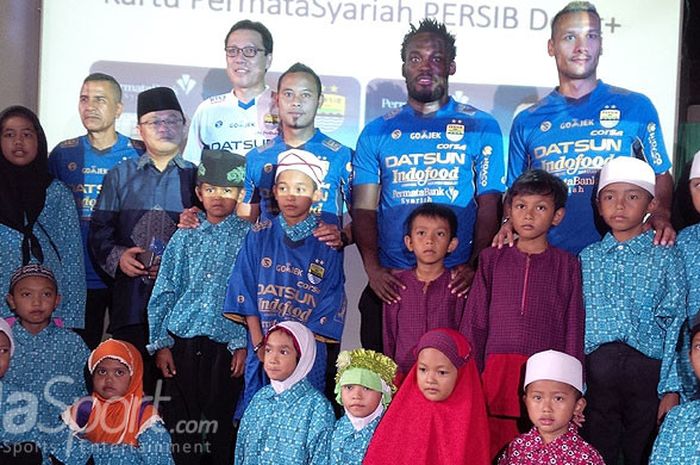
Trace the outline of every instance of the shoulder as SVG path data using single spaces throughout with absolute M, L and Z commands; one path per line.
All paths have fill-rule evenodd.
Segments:
M 205 108 L 209 106 L 213 106 L 220 105 L 226 102 L 230 98 L 231 92 L 211 96 L 202 102 L 198 108 Z
M 379 117 L 378 117 L 366 124 L 360 136 L 386 132 L 387 130 L 398 117 L 403 113 L 406 106 L 405 105 L 399 108 L 396 108 L 385 114 Z
M 72 149 L 80 146 L 80 137 L 75 137 L 77 138 L 68 139 L 63 141 L 58 144 L 54 150 L 54 151 L 59 150 L 63 150 Z
M 695 248 L 700 249 L 700 243 L 696 242 L 698 237 L 700 234 L 700 224 L 696 224 L 694 225 L 688 226 L 679 232 L 677 242 L 678 246 L 687 247 L 690 249 Z
M 64 200 L 67 199 L 72 203 L 74 202 L 70 188 L 63 182 L 57 179 L 53 179 L 51 183 L 47 189 L 46 194 L 47 200 L 52 199 Z
M 128 147 L 132 148 L 138 152 L 140 154 L 145 153 L 146 149 L 144 142 L 140 140 L 131 138 L 127 138 L 128 143 Z
M 563 263 L 567 266 L 572 266 L 579 267 L 579 261 L 577 257 L 569 252 L 561 248 L 550 245 L 548 249 L 549 253 L 558 260 Z

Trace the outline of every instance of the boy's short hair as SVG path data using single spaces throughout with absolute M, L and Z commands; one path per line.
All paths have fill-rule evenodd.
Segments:
M 553 38 L 557 22 L 566 14 L 583 12 L 584 13 L 588 13 L 594 15 L 597 19 L 600 24 L 600 16 L 595 6 L 591 3 L 587 1 L 570 1 L 563 9 L 556 13 L 551 22 L 551 37 Z
M 90 74 L 84 79 L 83 84 L 90 82 L 109 82 L 112 87 L 117 102 L 122 102 L 122 89 L 118 81 L 112 76 L 108 74 L 99 72 L 95 72 Z
M 555 210 L 565 207 L 568 196 L 568 188 L 564 181 L 558 177 L 546 171 L 538 169 L 533 169 L 524 172 L 517 178 L 507 193 L 506 199 L 506 203 L 511 203 L 514 197 L 518 195 L 534 195 L 551 196 L 554 202 Z
M 408 44 L 417 35 L 421 33 L 429 33 L 437 35 L 444 41 L 447 61 L 450 62 L 454 61 L 456 54 L 455 36 L 447 31 L 446 25 L 432 18 L 424 18 L 419 23 L 417 29 L 412 23 L 410 26 L 410 30 L 404 37 L 401 48 L 401 60 L 405 63 L 407 58 L 406 56 Z
M 405 226 L 405 235 L 410 235 L 415 219 L 420 216 L 436 219 L 435 218 L 443 219 L 448 222 L 450 229 L 450 239 L 454 238 L 457 234 L 458 222 L 456 215 L 452 209 L 444 205 L 433 203 L 423 203 L 411 212 L 406 221 Z
M 53 273 L 50 269 L 39 264 L 33 263 L 18 268 L 11 276 L 9 288 L 9 292 L 12 293 L 16 285 L 23 279 L 30 277 L 39 277 L 47 279 L 51 281 L 56 291 L 58 291 L 57 282 Z

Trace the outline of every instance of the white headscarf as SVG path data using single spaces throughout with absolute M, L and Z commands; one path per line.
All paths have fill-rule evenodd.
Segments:
M 4 333 L 8 337 L 10 344 L 10 354 L 11 358 L 14 354 L 15 348 L 15 343 L 13 337 L 12 331 L 10 325 L 2 318 L 0 318 L 0 332 Z
M 271 386 L 278 395 L 289 389 L 307 376 L 314 364 L 316 356 L 316 343 L 313 333 L 301 323 L 289 321 L 285 321 L 277 324 L 268 331 L 268 335 L 278 327 L 284 328 L 291 333 L 296 341 L 301 353 L 296 367 L 292 374 L 286 379 L 281 381 L 271 380 Z

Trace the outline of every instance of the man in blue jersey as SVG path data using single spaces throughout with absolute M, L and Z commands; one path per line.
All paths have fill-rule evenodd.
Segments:
M 444 262 L 454 271 L 451 286 L 454 293 L 465 295 L 473 277 L 475 260 L 480 250 L 489 244 L 497 228 L 498 209 L 505 178 L 502 135 L 497 123 L 491 116 L 469 105 L 459 104 L 448 96 L 448 78 L 456 72 L 454 36 L 448 33 L 444 25 L 425 18 L 404 37 L 401 53 L 403 62 L 402 73 L 406 81 L 408 100 L 406 105 L 369 123 L 359 138 L 354 161 L 353 200 L 354 237 L 362 256 L 369 283 L 360 301 L 362 346 L 380 351 L 382 338 L 381 320 L 382 302 L 396 301 L 399 283 L 392 275 L 392 270 L 413 268 L 416 259 L 404 246 L 405 220 L 417 205 L 426 202 L 442 203 L 452 207 L 458 218 L 458 247 Z
M 73 192 L 79 213 L 84 252 L 87 287 L 87 297 L 85 313 L 85 329 L 78 331 L 91 351 L 100 343 L 103 332 L 104 318 L 111 299 L 111 290 L 107 276 L 97 272 L 90 258 L 87 245 L 88 230 L 92 213 L 106 173 L 116 164 L 123 160 L 139 157 L 146 149 L 141 141 L 131 139 L 117 132 L 115 128 L 116 121 L 123 109 L 121 87 L 114 77 L 101 73 L 92 73 L 83 80 L 79 98 L 79 112 L 82 123 L 87 131 L 86 135 L 60 142 L 50 154 L 49 163 L 50 172 L 58 179 L 67 184 Z
M 589 244 L 600 240 L 604 225 L 593 209 L 595 177 L 605 162 L 617 156 L 633 156 L 645 160 L 656 172 L 656 197 L 660 206 L 645 224 L 656 231 L 654 244 L 671 245 L 675 240 L 675 232 L 670 223 L 670 211 L 673 182 L 668 170 L 672 167 L 665 148 L 656 110 L 648 98 L 640 94 L 608 85 L 597 79 L 597 65 L 602 51 L 601 20 L 595 8 L 590 2 L 575 1 L 570 3 L 553 18 L 551 37 L 548 42 L 548 52 L 555 60 L 559 78 L 559 86 L 535 105 L 523 111 L 515 118 L 510 135 L 508 178 L 509 185 L 527 168 L 543 169 L 562 178 L 570 188 L 564 221 L 550 231 L 549 243 L 576 254 Z M 512 236 L 512 227 L 506 221 L 493 243 L 501 245 Z

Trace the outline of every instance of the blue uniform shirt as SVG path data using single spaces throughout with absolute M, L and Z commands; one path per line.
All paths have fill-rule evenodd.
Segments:
M 349 206 L 351 202 L 350 193 L 350 186 L 352 170 L 351 160 L 352 156 L 351 150 L 338 142 L 326 136 L 317 129 L 313 136 L 309 141 L 297 148 L 315 154 L 319 159 L 328 161 L 330 164 L 328 172 L 320 189 L 323 196 L 321 200 L 312 206 L 311 211 L 319 215 L 324 222 L 341 226 L 344 209 L 344 204 Z M 250 151 L 246 156 L 245 196 L 243 202 L 248 203 L 258 203 L 260 207 L 260 214 L 262 219 L 270 219 L 280 213 L 272 192 L 275 178 L 277 158 L 280 153 L 293 147 L 286 144 L 281 136 L 277 136 L 273 141 L 261 148 L 256 148 Z
M 674 247 L 653 246 L 653 231 L 649 231 L 620 244 L 609 232 L 602 240 L 587 247 L 580 254 L 586 315 L 585 336 L 585 353 L 589 354 L 605 343 L 621 342 L 637 350 L 650 358 L 662 361 L 658 393 L 680 392 L 680 382 L 675 351 L 681 325 L 685 319 L 686 279 L 679 251 Z
M 87 136 L 81 136 L 77 138 L 64 141 L 57 145 L 50 154 L 48 164 L 50 173 L 58 179 L 62 181 L 72 190 L 78 213 L 84 248 L 83 252 L 84 256 L 87 289 L 97 289 L 106 287 L 104 283 L 96 271 L 89 257 L 87 246 L 87 241 L 90 219 L 100 191 L 102 187 L 103 178 L 110 169 L 120 161 L 138 157 L 146 150 L 142 142 L 128 138 L 121 134 L 117 133 L 117 139 L 114 145 L 104 150 L 98 150 L 91 145 Z
M 579 99 L 567 98 L 555 90 L 533 106 L 519 113 L 514 120 L 510 136 L 508 174 L 509 187 L 526 169 L 543 169 L 561 178 L 569 186 L 569 196 L 566 206 L 566 215 L 559 225 L 550 229 L 549 242 L 574 254 L 578 253 L 586 246 L 602 238 L 594 220 L 596 214 L 593 207 L 595 192 L 596 176 L 606 161 L 617 156 L 642 155 L 658 175 L 670 170 L 671 165 L 666 152 L 656 110 L 648 98 L 643 95 L 605 84 L 600 80 L 595 89 L 589 94 Z
M 502 193 L 505 189 L 505 173 L 502 135 L 497 122 L 488 114 L 468 105 L 457 103 L 451 97 L 447 104 L 431 115 L 421 115 L 408 105 L 368 123 L 360 136 L 354 160 L 354 174 L 353 185 L 381 184 L 381 191 L 377 215 L 379 255 L 382 266 L 399 269 L 407 269 L 415 266 L 415 256 L 404 246 L 405 221 L 415 207 L 426 202 L 444 203 L 453 209 L 458 219 L 458 237 L 460 246 L 445 259 L 447 267 L 465 263 L 470 259 L 477 209 L 475 196 L 490 193 Z

